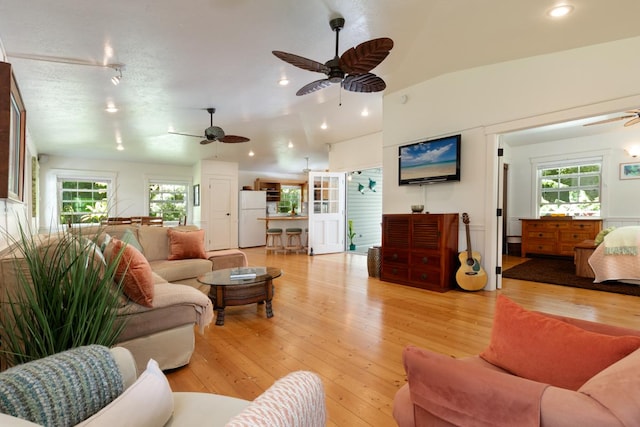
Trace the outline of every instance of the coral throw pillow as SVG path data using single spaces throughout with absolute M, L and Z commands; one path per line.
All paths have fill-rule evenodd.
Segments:
M 198 258 L 207 259 L 204 247 L 204 230 L 184 231 L 177 231 L 172 229 L 168 229 L 168 233 L 170 242 L 170 254 L 168 258 L 170 260 L 174 260 Z
M 601 371 L 640 347 L 640 337 L 630 336 L 611 336 L 588 331 L 554 318 L 548 317 L 543 314 L 526 310 L 506 297 L 499 295 L 497 302 L 490 344 L 479 356 L 488 362 L 521 377 L 571 390 L 577 390 L 588 380 Z
M 154 285 L 153 274 L 150 266 L 144 255 L 133 246 L 115 238 L 111 238 L 106 252 L 109 259 L 113 259 L 118 254 L 123 251 L 115 273 L 115 279 L 122 284 L 123 291 L 130 299 L 139 304 L 148 307 L 153 307 Z

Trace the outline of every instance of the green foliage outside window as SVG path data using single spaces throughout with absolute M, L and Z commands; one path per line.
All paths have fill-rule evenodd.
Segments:
M 600 200 L 601 186 L 601 163 L 590 163 L 579 165 L 572 165 L 564 167 L 545 168 L 539 169 L 539 182 L 541 198 L 539 207 L 541 216 L 553 213 L 564 213 L 575 217 L 586 216 L 600 216 L 601 204 Z
M 153 183 L 149 185 L 149 216 L 162 217 L 164 221 L 178 221 L 187 214 L 187 204 L 188 184 L 171 184 Z
M 280 201 L 278 205 L 278 213 L 292 213 L 293 209 L 297 212 L 300 205 L 301 199 L 301 188 L 298 184 L 297 186 L 281 186 L 280 197 Z
M 99 223 L 101 218 L 107 217 L 108 205 L 108 182 L 80 180 L 61 180 L 60 185 L 59 196 L 61 205 L 59 218 L 60 224 L 76 224 L 86 222 L 95 223 Z

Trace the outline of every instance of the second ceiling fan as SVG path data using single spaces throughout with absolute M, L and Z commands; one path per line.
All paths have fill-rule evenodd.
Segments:
M 329 86 L 333 83 L 340 83 L 345 90 L 356 92 L 378 92 L 386 89 L 386 84 L 383 79 L 370 72 L 386 58 L 393 47 L 393 41 L 389 38 L 377 38 L 362 43 L 354 48 L 350 48 L 340 56 L 338 55 L 339 41 L 339 32 L 344 26 L 345 20 L 341 16 L 330 21 L 331 28 L 336 33 L 335 56 L 324 64 L 319 62 L 286 52 L 278 51 L 271 51 L 275 56 L 290 64 L 305 70 L 327 74 L 327 78 L 314 81 L 304 86 L 295 93 L 299 96 L 311 93 Z
M 200 144 L 204 145 L 215 141 L 219 141 L 223 143 L 241 143 L 250 141 L 250 139 L 242 136 L 232 135 L 226 135 L 222 128 L 213 125 L 213 115 L 217 109 L 214 108 L 206 108 L 206 110 L 210 115 L 210 126 L 204 130 L 204 135 L 197 135 L 174 132 L 168 132 L 171 134 L 201 138 L 206 138 L 201 140 Z
M 624 123 L 624 127 L 632 126 L 640 122 L 640 109 L 632 109 L 634 110 L 629 110 L 625 112 L 626 114 L 622 116 L 598 121 L 585 124 L 584 126 L 587 126 L 603 124 L 624 120 L 631 119 Z

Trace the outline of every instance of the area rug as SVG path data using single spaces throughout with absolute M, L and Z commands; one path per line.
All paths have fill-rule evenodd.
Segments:
M 640 286 L 621 283 L 614 281 L 609 281 L 601 283 L 593 283 L 593 279 L 579 277 L 575 275 L 575 266 L 572 259 L 548 258 L 533 258 L 533 259 L 512 267 L 503 272 L 502 277 L 506 278 L 524 280 L 566 286 L 639 296 L 640 296 Z

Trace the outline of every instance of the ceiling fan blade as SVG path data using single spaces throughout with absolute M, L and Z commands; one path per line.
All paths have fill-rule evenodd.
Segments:
M 310 71 L 323 73 L 327 74 L 329 72 L 329 68 L 325 64 L 293 54 L 280 51 L 271 51 L 275 56 L 288 63 L 302 69 Z
M 201 140 L 200 143 L 202 145 L 206 145 L 211 143 L 215 141 L 214 140 L 210 140 L 204 139 L 206 140 Z
M 634 115 L 630 115 L 613 118 L 603 120 L 585 124 L 582 126 L 587 126 L 604 124 L 622 120 L 629 118 L 631 118 L 636 117 L 635 113 Z
M 197 135 L 189 134 L 174 132 L 167 132 L 170 134 L 193 137 L 201 138 L 205 137 L 202 135 Z
M 631 126 L 635 124 L 640 122 L 640 116 L 636 116 L 635 118 L 625 123 L 624 126 L 625 127 Z
M 310 83 L 304 86 L 296 92 L 297 96 L 305 95 L 316 91 L 322 89 L 331 85 L 330 79 L 322 79 Z
M 346 73 L 353 74 L 362 74 L 367 73 L 373 69 L 383 61 L 388 56 L 389 52 L 393 47 L 393 41 L 389 38 L 378 38 L 364 42 L 353 48 L 348 49 L 340 58 L 339 64 L 341 69 Z
M 224 137 L 220 138 L 218 138 L 219 141 L 225 143 L 241 143 L 250 141 L 250 139 L 242 136 L 232 135 L 225 135 Z
M 384 90 L 386 87 L 386 83 L 379 77 L 371 73 L 365 73 L 367 74 L 353 75 L 349 75 L 343 80 L 342 85 L 345 90 L 356 92 L 378 92 Z

